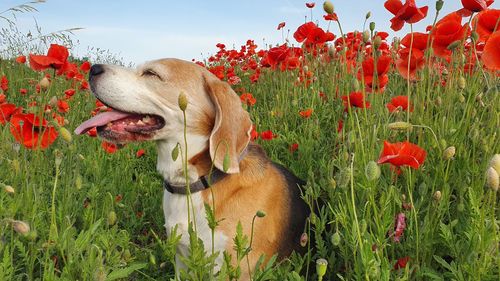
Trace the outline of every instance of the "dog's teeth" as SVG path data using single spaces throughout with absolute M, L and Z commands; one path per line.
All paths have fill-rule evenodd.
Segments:
M 137 123 L 137 125 L 145 125 L 145 123 L 141 120 L 140 119 Z
M 142 121 L 145 123 L 150 123 L 151 119 L 152 118 L 148 115 L 144 117 L 143 116 Z

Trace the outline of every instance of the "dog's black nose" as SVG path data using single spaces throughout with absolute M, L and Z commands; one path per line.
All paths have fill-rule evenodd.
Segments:
M 90 70 L 90 76 L 96 76 L 101 74 L 105 72 L 104 66 L 101 64 L 95 64 L 94 66 L 93 64 Z

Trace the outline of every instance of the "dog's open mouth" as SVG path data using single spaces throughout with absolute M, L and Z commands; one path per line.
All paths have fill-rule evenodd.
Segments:
M 144 114 L 130 113 L 114 110 L 101 113 L 83 123 L 75 129 L 75 134 L 83 134 L 96 126 L 99 135 L 103 138 L 116 143 L 123 143 L 135 141 L 143 141 L 151 139 L 156 131 L 164 127 L 166 123 L 162 117 L 152 114 Z

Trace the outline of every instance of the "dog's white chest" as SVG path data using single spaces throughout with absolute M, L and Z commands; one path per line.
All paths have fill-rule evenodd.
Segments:
M 165 218 L 165 226 L 168 235 L 177 224 L 177 234 L 182 235 L 178 249 L 178 254 L 185 256 L 189 255 L 188 211 L 187 196 L 185 195 L 173 194 L 165 190 L 163 198 L 163 207 Z M 198 236 L 203 242 L 206 250 L 208 254 L 211 254 L 212 248 L 212 234 L 207 222 L 203 199 L 200 192 L 191 195 L 192 200 L 191 217 L 191 221 L 193 221 L 193 211 L 196 224 L 196 228 Z M 219 252 L 219 255 L 216 260 L 217 265 L 215 270 L 219 270 L 222 263 L 222 253 L 226 248 L 228 237 L 221 232 L 216 230 L 214 237 L 214 252 Z

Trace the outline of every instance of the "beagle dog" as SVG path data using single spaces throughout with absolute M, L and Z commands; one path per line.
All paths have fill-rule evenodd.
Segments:
M 252 124 L 248 113 L 242 107 L 240 99 L 227 83 L 220 80 L 203 67 L 193 63 L 176 59 L 163 59 L 145 63 L 134 70 L 114 65 L 93 65 L 90 71 L 89 82 L 94 96 L 112 110 L 99 114 L 82 124 L 75 130 L 75 134 L 82 134 L 97 126 L 98 135 L 105 140 L 119 144 L 137 141 L 155 140 L 158 148 L 157 170 L 164 178 L 163 208 L 167 233 L 176 226 L 178 233 L 182 234 L 176 259 L 177 268 L 183 266 L 178 257 L 189 255 L 187 188 L 192 197 L 191 222 L 196 223 L 197 235 L 203 241 L 207 251 L 211 253 L 212 235 L 206 217 L 204 203 L 214 207 L 216 220 L 221 223 L 215 230 L 214 246 L 219 255 L 216 261 L 216 272 L 223 263 L 222 251 L 228 251 L 235 261 L 236 257 L 233 247 L 237 224 L 241 222 L 244 234 L 250 237 L 252 220 L 257 211 L 265 212 L 265 217 L 255 220 L 253 242 L 249 256 L 251 271 L 262 254 L 268 259 L 277 253 L 280 258 L 286 257 L 299 246 L 309 209 L 301 198 L 299 186 L 304 183 L 282 166 L 272 162 L 258 145 L 249 141 Z M 187 177 L 184 169 L 182 157 L 172 158 L 172 151 L 179 146 L 182 155 L 187 152 Z M 184 113 L 179 106 L 179 96 L 182 92 L 188 100 Z M 247 266 L 242 266 L 242 278 L 247 278 Z M 184 128 L 187 138 L 187 148 L 184 139 Z

